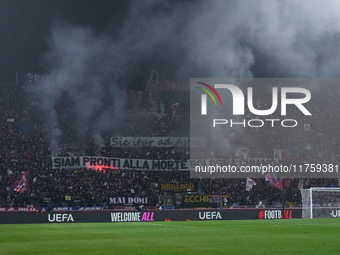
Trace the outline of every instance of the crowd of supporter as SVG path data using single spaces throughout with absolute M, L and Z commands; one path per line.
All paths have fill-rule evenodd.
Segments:
M 147 171 L 134 169 L 97 171 L 96 169 L 79 168 L 75 169 L 52 169 L 51 156 L 55 151 L 49 147 L 49 135 L 38 100 L 28 99 L 22 84 L 14 84 L 2 83 L 0 90 L 0 207 L 25 206 L 46 206 L 52 204 L 56 206 L 107 206 L 108 198 L 118 196 L 126 196 L 149 197 L 151 204 L 155 204 L 165 195 L 159 188 L 160 183 L 195 183 L 195 191 L 199 194 L 216 194 L 229 196 L 229 206 L 266 204 L 273 205 L 281 202 L 281 191 L 263 179 L 255 179 L 256 184 L 250 191 L 246 191 L 245 179 L 191 179 L 188 171 L 182 171 L 176 168 L 165 171 Z M 188 136 L 188 114 L 187 96 L 178 97 L 188 92 L 177 92 L 161 100 L 161 115 L 153 114 L 147 115 L 148 126 L 146 134 L 142 134 L 142 129 L 139 123 L 128 122 L 125 126 L 111 133 L 103 134 L 105 142 L 103 148 L 96 145 L 91 136 L 86 138 L 86 142 L 82 145 L 74 143 L 77 138 L 76 127 L 69 123 L 72 119 L 63 116 L 63 112 L 71 102 L 66 98 L 58 105 L 60 126 L 63 127 L 62 141 L 57 152 L 59 156 L 66 155 L 96 155 L 119 158 L 185 160 L 189 159 L 189 148 L 181 147 L 162 148 L 158 147 L 124 148 L 111 147 L 109 141 L 110 136 L 125 135 L 132 136 L 131 131 L 135 135 Z M 283 129 L 278 133 L 269 128 L 259 129 L 250 128 L 242 133 L 235 132 L 230 139 L 231 145 L 240 144 L 240 140 L 252 136 L 247 142 L 248 151 L 244 157 L 273 157 L 273 149 L 282 148 L 291 148 L 298 153 L 297 157 L 303 164 L 311 159 L 317 162 L 331 162 L 337 159 L 339 148 L 339 123 L 333 115 L 330 119 L 328 109 L 321 103 L 314 105 L 317 118 L 321 121 L 327 118 L 333 125 L 319 125 L 317 129 L 309 129 L 309 125 L 305 126 L 299 132 Z M 302 182 L 303 188 L 316 187 L 339 187 L 337 179 L 293 179 L 285 192 L 285 202 L 297 205 L 301 205 L 301 196 L 298 188 Z M 11 188 L 22 171 L 28 171 L 28 191 L 23 193 L 15 191 Z M 237 156 L 234 152 L 215 152 L 214 157 Z M 339 105 L 339 99 L 333 94 L 328 94 L 329 98 Z M 283 149 L 280 158 L 285 158 L 285 153 Z M 140 105 L 146 104 L 141 98 Z M 306 123 L 313 126 L 317 123 Z

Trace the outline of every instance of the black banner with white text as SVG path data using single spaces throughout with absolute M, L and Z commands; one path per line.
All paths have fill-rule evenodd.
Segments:
M 252 220 L 259 219 L 263 220 L 268 219 L 285 219 L 302 218 L 302 209 L 286 209 L 283 214 L 281 210 L 267 208 L 265 209 L 248 209 L 204 210 L 166 210 L 161 212 L 157 211 L 108 211 L 94 212 L 78 211 L 29 213 L 0 213 L 0 224 L 17 224 L 40 223 L 63 223 L 118 222 L 143 222 L 166 221 L 184 221 L 188 220 L 192 221 L 211 220 Z

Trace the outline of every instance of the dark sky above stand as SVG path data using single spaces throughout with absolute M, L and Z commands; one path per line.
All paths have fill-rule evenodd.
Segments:
M 41 72 L 45 70 L 41 63 L 41 58 L 44 53 L 48 51 L 48 39 L 53 22 L 57 21 L 61 21 L 80 26 L 86 27 L 92 29 L 98 33 L 113 31 L 123 23 L 129 1 L 121 0 L 108 1 L 104 0 L 0 0 L 0 81 L 15 82 L 15 71 Z
M 0 81 L 15 81 L 15 71 L 48 72 L 55 67 L 55 63 L 46 63 L 43 58 L 50 53 L 60 54 L 61 38 L 69 45 L 77 45 L 77 36 L 70 38 L 75 30 L 90 34 L 81 39 L 84 44 L 99 43 L 99 47 L 109 47 L 107 57 L 119 56 L 119 60 L 113 59 L 115 69 L 121 60 L 124 65 L 122 73 L 127 72 L 132 76 L 147 72 L 150 67 L 156 68 L 163 77 L 183 78 L 196 77 L 340 77 L 340 5 L 338 0 L 302 0 L 298 1 L 252 0 L 190 0 L 184 1 L 172 0 L 7 0 L 0 0 Z M 94 55 L 98 57 L 98 50 Z

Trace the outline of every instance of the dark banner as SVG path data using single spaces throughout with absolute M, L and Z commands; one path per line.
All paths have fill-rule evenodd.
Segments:
M 1 209 L 0 207 L 0 212 L 35 212 L 40 210 L 40 208 L 38 207 L 2 207 Z
M 211 201 L 211 195 L 192 195 L 186 194 L 188 195 L 182 195 L 181 208 L 209 208 L 216 207 L 216 204 L 212 204 Z
M 338 207 L 314 207 L 313 210 L 313 218 L 340 218 L 340 208 Z
M 175 203 L 173 202 L 175 202 L 174 198 L 175 200 L 175 196 L 172 194 L 166 194 L 164 203 L 165 209 L 174 209 L 175 207 Z
M 128 197 L 121 196 L 117 197 L 112 197 L 108 199 L 108 203 L 110 207 L 115 206 L 136 206 L 145 205 L 149 205 L 149 198 L 147 197 Z
M 99 211 L 104 209 L 104 207 L 100 206 L 96 206 L 98 207 L 55 207 L 54 206 L 53 211 Z M 47 211 L 47 207 L 41 207 L 40 209 L 43 213 L 43 211 Z
M 24 85 L 31 84 L 36 84 L 44 82 L 46 79 L 46 75 L 42 74 L 43 73 L 27 72 L 18 72 L 17 70 L 16 75 L 16 83 L 21 84 L 26 84 Z
M 178 183 L 159 183 L 158 185 L 161 192 L 194 192 L 195 190 L 195 184 L 193 183 L 180 183 L 176 182 Z
M 16 83 L 21 84 L 28 85 L 32 85 L 39 84 L 43 83 L 47 81 L 48 77 L 46 74 L 33 72 L 23 72 L 17 71 L 16 74 Z M 64 80 L 64 84 L 67 85 L 81 85 L 84 83 L 84 79 L 82 78 L 74 78 L 70 79 Z
M 281 210 L 271 209 L 228 209 L 226 210 L 171 210 L 159 212 L 160 211 L 124 211 L 114 212 L 110 211 L 94 212 L 83 211 L 63 212 L 58 212 L 24 213 L 0 213 L 0 224 L 16 224 L 39 223 L 68 223 L 113 222 L 143 222 L 166 221 L 181 221 L 190 220 L 194 221 L 205 220 L 232 220 L 279 219 L 283 219 L 283 215 L 288 219 L 301 218 L 302 214 L 302 209 L 291 209 L 285 210 L 283 214 Z
M 190 84 L 183 82 L 179 81 L 162 80 L 159 84 L 159 89 L 163 91 L 173 91 L 177 90 L 181 91 L 185 90 L 189 90 L 190 86 Z
M 142 147 L 173 147 L 204 147 L 205 143 L 204 139 L 197 138 L 193 138 L 189 139 L 189 137 L 111 137 L 111 146 L 114 147 L 122 147 L 120 148 L 129 147 L 135 148 Z
M 334 209 L 334 208 L 330 210 L 329 211 L 330 219 L 331 217 L 336 218 L 340 218 L 340 208 Z
M 261 209 L 263 210 L 259 210 L 257 215 L 259 220 L 260 219 L 263 220 L 263 219 L 267 220 L 274 219 L 283 219 L 283 218 L 287 219 L 298 218 L 302 218 L 302 210 L 300 209 L 285 209 L 283 213 L 281 209 Z

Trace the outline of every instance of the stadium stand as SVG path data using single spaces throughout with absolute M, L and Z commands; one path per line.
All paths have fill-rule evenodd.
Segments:
M 76 155 L 84 153 L 89 156 L 98 155 L 108 157 L 154 159 L 170 159 L 185 160 L 189 158 L 188 149 L 171 147 L 163 148 L 152 147 L 136 148 L 112 148 L 109 143 L 110 136 L 139 135 L 179 136 L 188 135 L 188 112 L 184 92 L 168 93 L 163 102 L 166 115 L 159 117 L 149 116 L 148 122 L 150 126 L 145 133 L 136 123 L 127 122 L 118 132 L 103 134 L 105 145 L 101 148 L 95 144 L 92 137 L 87 134 L 85 145 L 77 145 L 77 133 L 76 128 L 66 112 L 72 106 L 72 102 L 65 96 L 58 105 L 59 119 L 62 129 L 62 141 L 57 152 L 49 149 L 47 130 L 42 113 L 39 106 L 39 100 L 28 99 L 25 95 L 25 87 L 21 84 L 0 83 L 0 207 L 55 206 L 102 206 L 106 209 L 109 197 L 122 196 L 150 197 L 149 204 L 154 206 L 165 193 L 158 188 L 159 183 L 194 183 L 198 194 L 216 194 L 229 196 L 228 206 L 248 206 L 253 207 L 262 203 L 273 205 L 281 202 L 281 192 L 263 179 L 256 179 L 256 185 L 249 191 L 245 191 L 245 179 L 190 179 L 189 172 L 179 170 L 175 168 L 169 171 L 145 171 L 133 169 L 98 171 L 86 168 L 72 169 L 52 169 L 50 156 L 54 153 L 61 155 Z M 326 162 L 338 157 L 339 145 L 338 141 L 340 130 L 336 123 L 334 118 L 329 118 L 335 125 L 322 125 L 323 130 L 316 130 L 317 134 L 308 134 L 308 138 L 315 137 L 312 144 L 306 143 L 303 139 L 307 134 L 302 135 L 283 130 L 280 135 L 274 134 L 268 135 L 269 129 L 258 130 L 253 128 L 247 130 L 253 137 L 248 144 L 250 157 L 271 157 L 276 146 L 283 148 L 292 147 L 302 155 L 304 160 L 311 158 Z M 294 178 L 284 194 L 287 205 L 299 206 L 301 202 L 301 196 L 298 187 L 300 181 Z M 338 179 L 303 179 L 304 188 L 315 187 L 338 187 Z M 22 171 L 29 171 L 27 192 L 20 193 L 11 188 Z M 321 102 L 314 109 L 321 121 L 327 117 L 328 110 Z M 236 155 L 229 151 L 227 152 L 215 152 L 214 157 Z M 172 112 L 172 105 L 179 100 L 181 106 L 176 113 Z M 339 104 L 339 99 L 334 95 L 330 94 L 335 106 Z M 232 138 L 231 144 L 239 142 L 237 134 Z M 141 99 L 140 104 L 145 107 L 146 103 Z

